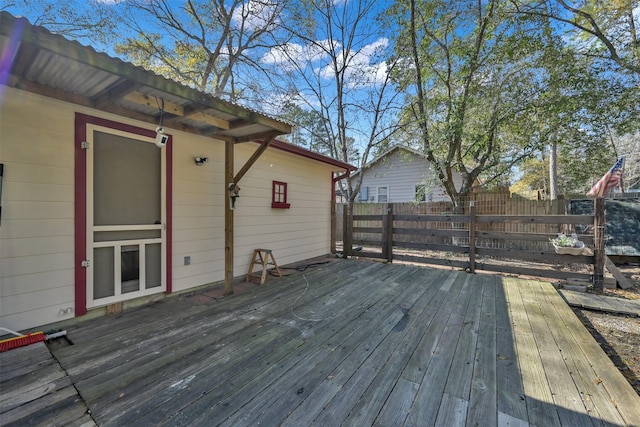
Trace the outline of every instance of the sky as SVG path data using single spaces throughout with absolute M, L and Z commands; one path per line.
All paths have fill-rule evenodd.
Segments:
M 362 113 L 361 107 L 367 103 L 386 77 L 389 65 L 384 58 L 391 48 L 393 28 L 381 26 L 374 17 L 391 4 L 391 0 L 372 0 L 373 7 L 367 13 L 366 18 L 354 32 L 352 40 L 344 40 L 339 35 L 341 20 L 354 17 L 356 0 L 332 0 L 336 11 L 333 26 L 319 25 L 315 30 L 305 35 L 309 38 L 293 37 L 284 44 L 270 49 L 258 45 L 252 50 L 253 58 L 263 66 L 272 67 L 274 80 L 284 83 L 295 69 L 304 72 L 297 77 L 298 90 L 294 92 L 271 94 L 271 82 L 255 73 L 241 71 L 241 75 L 249 76 L 249 82 L 261 88 L 265 100 L 260 105 L 252 102 L 251 106 L 269 114 L 278 114 L 277 106 L 282 105 L 285 100 L 295 102 L 302 106 L 317 108 L 322 104 L 318 98 L 318 89 L 329 99 L 335 94 L 335 78 L 330 62 L 331 58 L 327 51 L 333 51 L 337 56 L 337 66 L 348 64 L 345 74 L 345 88 L 348 92 L 347 100 L 351 108 L 347 118 L 352 129 L 352 135 L 360 146 L 367 140 L 367 131 L 371 128 L 370 116 Z M 33 23 L 40 24 L 47 3 L 62 5 L 68 4 L 70 8 L 80 13 L 86 10 L 89 1 L 94 1 L 114 10 L 123 11 L 123 4 L 117 0 L 70 0 L 64 3 L 54 0 L 0 0 L 0 10 L 7 10 L 15 15 L 24 15 Z M 233 18 L 236 30 L 242 24 L 250 30 L 264 24 L 274 9 L 265 5 L 265 0 L 246 0 L 241 8 L 234 11 Z M 163 30 L 163 24 L 139 13 L 125 16 L 135 20 L 150 31 Z M 104 44 L 84 38 L 79 38 L 80 43 L 89 44 L 99 51 L 116 56 L 113 44 Z M 176 9 L 185 4 L 185 0 L 167 0 L 167 4 Z M 285 25 L 289 18 L 285 12 L 277 16 L 277 23 Z M 119 42 L 123 40 L 127 32 L 121 29 Z M 329 105 L 335 115 L 337 105 Z M 65 16 L 54 14 L 54 21 Z M 316 21 L 321 23 L 321 15 L 316 15 Z M 354 43 L 345 50 L 346 42 Z M 247 19 L 241 20 L 243 13 L 248 15 Z M 635 10 L 636 16 L 640 10 L 639 4 Z M 31 9 L 25 7 L 26 3 L 32 4 Z

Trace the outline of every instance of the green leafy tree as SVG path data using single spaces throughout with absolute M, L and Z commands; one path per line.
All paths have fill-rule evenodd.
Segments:
M 397 55 L 404 67 L 396 74 L 398 81 L 407 94 L 407 105 L 403 120 L 415 128 L 425 154 L 438 171 L 440 182 L 456 206 L 470 193 L 473 185 L 481 178 L 486 182 L 506 181 L 512 167 L 533 154 L 538 146 L 536 142 L 522 133 L 518 124 L 530 119 L 534 100 L 542 83 L 537 77 L 537 69 L 531 65 L 540 47 L 540 40 L 534 26 L 519 20 L 505 10 L 504 2 L 493 0 L 482 2 L 464 1 L 452 2 L 433 0 L 406 0 L 397 3 L 389 15 L 399 27 L 398 37 L 395 42 Z M 454 174 L 459 173 L 463 179 L 462 188 L 455 187 Z
M 553 20 L 560 26 L 559 31 L 568 36 L 574 36 L 574 47 L 576 51 L 588 56 L 612 61 L 624 69 L 636 74 L 640 74 L 640 42 L 637 29 L 640 24 L 639 3 L 635 0 L 611 0 L 607 1 L 593 0 L 570 1 L 566 0 L 545 0 L 531 1 L 511 0 L 518 13 Z

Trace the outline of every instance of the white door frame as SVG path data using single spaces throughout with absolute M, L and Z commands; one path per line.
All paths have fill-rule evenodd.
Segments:
M 94 196 L 93 192 L 94 168 L 94 135 L 96 131 L 148 143 L 155 144 L 155 139 L 136 134 L 88 123 L 86 129 L 86 140 L 89 145 L 86 155 L 86 215 L 87 239 L 86 254 L 87 258 L 86 273 L 86 307 L 89 309 L 149 295 L 166 292 L 167 288 L 167 272 L 166 267 L 167 259 L 166 244 L 167 246 L 166 225 L 167 221 L 166 214 L 166 173 L 167 161 L 165 148 L 161 149 L 161 224 L 115 225 L 94 226 Z M 114 251 L 114 295 L 94 300 L 94 248 L 112 247 Z M 140 284 L 140 290 L 123 294 L 121 280 L 121 259 L 120 254 L 122 246 L 133 246 L 138 245 L 139 252 Z M 147 244 L 157 244 L 161 245 L 160 255 L 161 259 L 161 285 L 145 289 L 145 248 Z M 94 242 L 94 233 L 102 231 L 137 231 L 139 230 L 160 230 L 160 238 L 106 241 Z

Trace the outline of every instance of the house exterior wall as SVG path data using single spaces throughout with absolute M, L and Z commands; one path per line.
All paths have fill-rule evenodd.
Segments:
M 386 157 L 381 159 L 363 171 L 364 175 L 361 188 L 367 187 L 367 202 L 379 202 L 377 195 L 377 188 L 388 186 L 389 203 L 398 203 L 415 201 L 415 185 L 426 185 L 427 201 L 437 202 L 450 200 L 448 196 L 433 174 L 430 163 L 422 157 L 411 152 L 397 149 Z M 461 184 L 461 179 L 459 175 L 455 175 L 454 179 L 455 185 L 459 188 Z
M 4 164 L 2 199 L 2 216 L 0 224 L 0 325 L 13 329 L 24 329 L 73 317 L 74 293 L 74 116 L 72 107 L 53 100 L 1 86 L 3 92 L 0 104 L 0 163 Z
M 152 125 L 1 86 L 3 92 L 0 107 L 0 163 L 4 163 L 4 174 L 0 231 L 0 325 L 17 331 L 74 318 L 74 116 L 78 112 L 150 129 Z M 240 197 L 236 203 L 234 276 L 246 275 L 253 249 L 263 247 L 273 249 L 278 264 L 285 264 L 329 253 L 330 247 L 331 165 L 270 148 L 261 157 L 240 182 Z M 180 291 L 224 280 L 224 143 L 217 141 L 167 129 L 173 136 L 173 226 L 171 267 L 173 291 Z M 289 209 L 271 209 L 271 186 L 273 180 L 288 182 Z M 259 146 L 255 143 L 236 144 L 236 172 Z M 196 166 L 193 159 L 199 156 L 210 158 L 203 166 Z M 190 265 L 185 265 L 184 256 L 191 257 Z
M 235 210 L 234 257 L 234 276 L 241 276 L 247 273 L 253 250 L 259 248 L 271 248 L 277 261 L 281 265 L 329 253 L 330 247 L 331 166 L 270 148 L 256 162 L 239 183 L 241 189 Z M 224 144 L 184 133 L 174 132 L 173 235 L 173 290 L 179 291 L 224 279 L 224 199 L 227 193 L 224 187 Z M 287 182 L 289 209 L 271 209 L 272 184 L 274 180 Z M 259 146 L 249 141 L 235 146 L 235 171 L 239 170 Z M 210 158 L 203 166 L 196 166 L 193 159 L 198 156 Z M 190 265 L 183 264 L 186 256 L 190 256 Z

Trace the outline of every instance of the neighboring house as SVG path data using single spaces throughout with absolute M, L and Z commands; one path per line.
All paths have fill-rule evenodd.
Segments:
M 203 93 L 101 53 L 1 11 L 0 22 L 1 69 L 0 74 L 0 325 L 20 331 L 89 314 L 100 314 L 224 280 L 231 287 L 233 278 L 245 276 L 254 248 L 271 248 L 279 264 L 292 263 L 331 252 L 331 205 L 334 173 L 354 170 L 352 166 L 274 139 L 290 131 L 290 125 Z M 165 134 L 156 133 L 161 116 Z
M 431 164 L 421 152 L 405 147 L 396 145 L 385 152 L 351 175 L 352 182 L 356 182 L 359 178 L 359 174 L 364 174 L 360 191 L 357 196 L 356 202 L 384 203 L 427 202 L 449 201 L 450 199 L 434 173 Z M 455 172 L 454 181 L 457 188 L 461 188 L 462 180 L 460 174 Z

